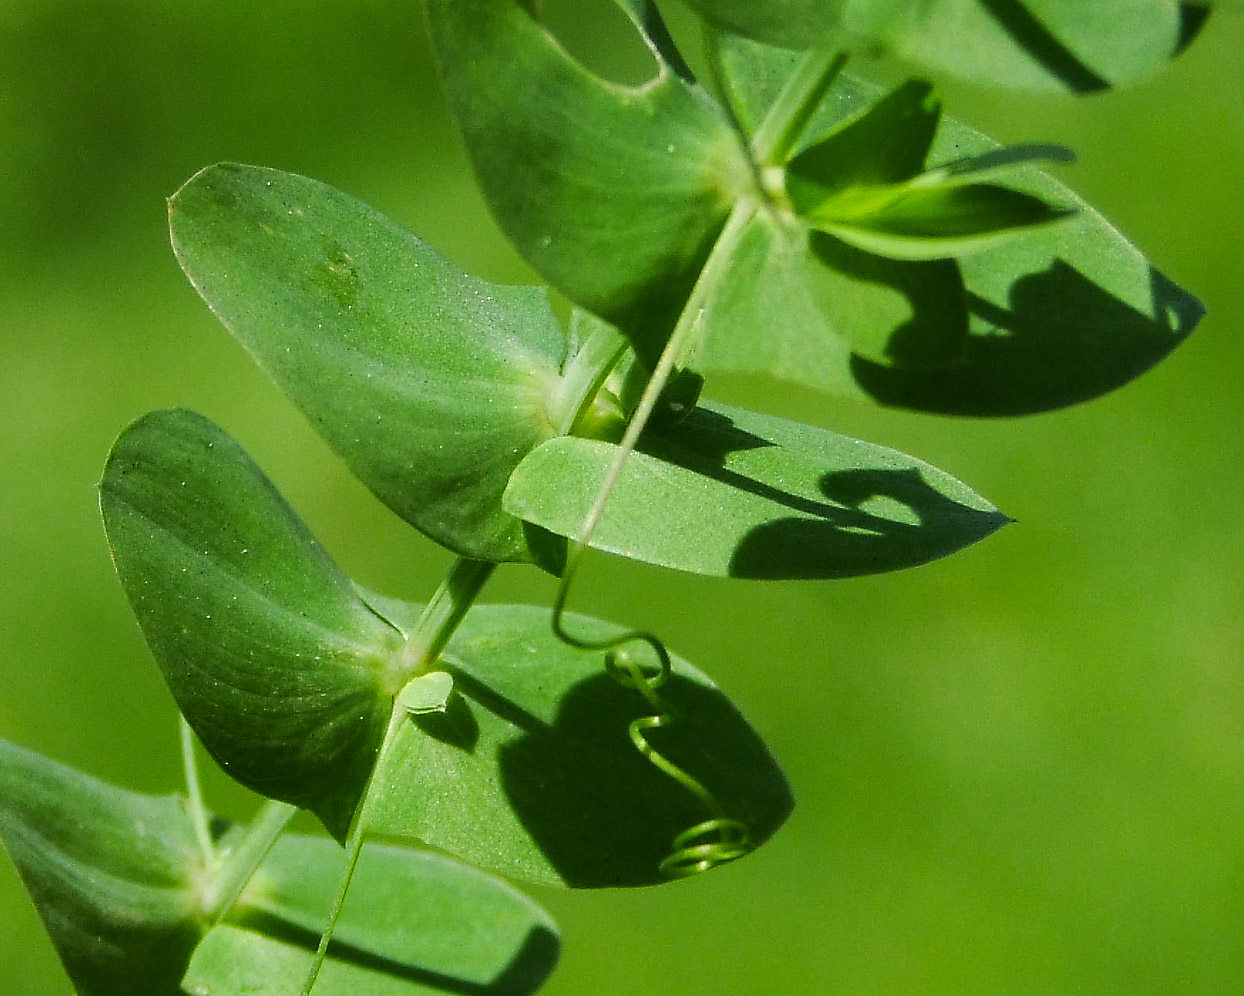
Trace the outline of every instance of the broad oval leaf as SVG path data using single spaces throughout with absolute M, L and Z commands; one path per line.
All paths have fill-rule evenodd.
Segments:
M 468 275 L 371 208 L 322 183 L 273 170 L 224 163 L 198 173 L 169 202 L 173 248 L 182 267 L 213 311 L 291 398 L 358 477 L 401 517 L 460 555 L 487 560 L 531 560 L 520 524 L 500 510 L 499 496 L 520 457 L 555 433 L 549 408 L 566 350 L 565 337 L 541 289 L 497 286 Z
M 377 772 L 368 806 L 370 833 L 420 840 L 502 874 L 543 884 L 583 887 L 642 886 L 666 881 L 660 865 L 675 850 L 674 838 L 710 816 L 695 796 L 648 761 L 627 736 L 630 722 L 655 711 L 639 692 L 621 685 L 606 673 L 601 652 L 577 649 L 553 636 L 548 609 L 525 606 L 485 606 L 472 609 L 437 665 L 454 676 L 454 690 L 445 712 L 409 716 Z M 647 733 L 651 745 L 714 793 L 727 816 L 745 823 L 756 846 L 781 826 L 792 806 L 789 787 L 767 748 L 730 702 L 705 676 L 675 657 L 673 675 L 661 692 L 676 716 L 672 726 Z M 571 614 L 565 623 L 576 637 L 595 640 L 617 637 L 621 627 Z
M 921 67 L 981 83 L 998 84 L 1035 92 L 1091 92 L 1126 83 L 1157 69 L 1176 54 L 1181 45 L 1186 5 L 1174 0 L 766 0 L 686 0 L 687 4 L 720 27 L 772 44 L 797 49 L 831 45 L 871 50 L 880 47 Z
M 864 336 L 857 350 L 849 327 L 816 290 L 825 277 L 804 226 L 769 211 L 757 212 L 706 305 L 695 361 L 697 369 L 764 373 L 813 388 L 917 410 L 955 415 L 1012 416 L 1064 407 L 1107 393 L 1151 368 L 1190 334 L 1204 313 L 1203 305 L 1152 267 L 1142 254 L 1090 206 L 1050 176 L 1033 171 L 1008 177 L 1008 185 L 1043 201 L 1075 209 L 1076 215 L 960 260 L 970 329 L 956 363 L 902 362 L 902 356 L 946 355 L 937 338 L 919 331 L 938 328 L 942 304 L 933 309 L 908 292 L 898 325 Z M 720 54 L 732 105 L 746 128 L 761 119 L 798 57 L 768 46 L 733 38 L 722 42 Z M 842 75 L 814 117 L 807 133 L 810 143 L 882 96 L 882 88 Z M 965 125 L 945 117 L 929 158 L 934 163 L 954 163 L 998 150 L 997 144 Z M 842 313 L 883 314 L 850 294 L 850 286 L 837 295 Z
M 645 436 L 642 452 L 633 453 L 590 541 L 592 547 L 646 562 L 701 574 L 763 579 L 840 578 L 905 568 L 945 556 L 989 535 L 1010 520 L 967 486 L 927 464 L 893 450 L 801 424 L 721 405 L 704 405 L 675 427 Z M 577 534 L 618 449 L 610 443 L 567 438 L 552 441 L 535 451 L 518 469 L 505 496 L 508 508 L 549 530 L 569 537 Z
M 261 794 L 313 810 L 335 835 L 343 836 L 387 725 L 393 696 L 385 691 L 386 669 L 403 643 L 401 634 L 375 614 L 239 445 L 210 421 L 186 410 L 158 411 L 135 422 L 115 443 L 101 482 L 101 510 L 119 577 L 163 676 L 182 711 L 210 753 L 233 778 Z
M 178 982 L 202 932 L 197 901 L 202 866 L 191 825 L 178 798 L 139 795 L 111 786 L 0 739 L 0 835 L 29 892 L 79 996 L 183 996 Z
M 443 81 L 484 193 L 504 231 L 526 259 L 567 297 L 623 329 L 649 366 L 656 360 L 731 204 L 731 192 L 750 182 L 747 164 L 728 121 L 708 95 L 661 60 L 657 77 L 639 88 L 619 85 L 597 78 L 573 60 L 516 0 L 430 0 L 426 8 Z
M 363 850 L 315 992 L 319 996 L 427 996 L 468 992 L 497 996 L 528 996 L 539 988 L 554 968 L 559 952 L 557 927 L 538 905 L 506 883 L 442 855 L 370 843 Z M 195 952 L 183 982 L 186 991 L 207 996 L 268 993 L 286 996 L 307 974 L 346 864 L 343 851 L 327 839 L 288 835 L 280 839 L 244 891 L 227 925 L 213 929 Z

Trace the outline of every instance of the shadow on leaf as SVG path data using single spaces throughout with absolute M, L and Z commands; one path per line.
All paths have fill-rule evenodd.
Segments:
M 1082 61 L 1057 37 L 1019 0 L 981 0 L 981 4 L 1010 35 L 1012 39 L 1052 75 L 1059 79 L 1072 91 L 1081 94 L 1094 93 L 1109 89 L 1110 84 Z
M 1008 309 L 971 294 L 969 304 L 976 325 L 989 328 L 985 334 L 975 332 L 968 340 L 963 364 L 948 369 L 916 371 L 887 368 L 857 356 L 851 357 L 852 372 L 861 387 L 882 404 L 944 414 L 968 416 L 1015 416 L 1060 408 L 1099 396 L 1127 383 L 1157 363 L 1189 335 L 1205 312 L 1201 304 L 1156 270 L 1150 269 L 1152 315 L 1144 314 L 1103 289 L 1059 259 L 1046 270 L 1023 277 L 1012 285 Z
M 658 867 L 670 853 L 675 836 L 709 816 L 695 798 L 645 759 L 627 737 L 630 721 L 653 712 L 643 698 L 602 673 L 572 686 L 562 699 L 554 724 L 527 723 L 525 735 L 500 745 L 498 760 L 503 788 L 516 815 L 559 875 L 572 887 L 618 887 L 657 884 L 665 880 Z M 766 747 L 726 698 L 713 688 L 675 674 L 661 691 L 678 718 L 671 727 L 648 732 L 648 740 L 657 751 L 695 776 L 715 794 L 729 816 L 746 823 L 757 845 L 772 835 L 789 814 L 793 804 L 786 781 Z
M 729 576 L 751 579 L 834 579 L 888 571 L 927 563 L 986 537 L 1011 520 L 994 509 L 961 503 L 930 483 L 919 468 L 864 467 L 824 472 L 816 481 L 816 493 L 810 487 L 796 494 L 786 482 L 798 478 L 803 466 L 791 464 L 789 478 L 769 468 L 767 472 L 748 467 L 745 461 L 728 461 L 731 454 L 779 446 L 738 426 L 726 413 L 699 408 L 679 427 L 645 439 L 644 452 L 770 504 L 774 518 L 752 528 L 740 537 L 729 559 Z
M 797 518 L 777 520 L 755 528 L 739 543 L 731 562 L 731 576 L 754 579 L 843 578 L 902 569 L 937 559 L 980 539 L 1011 521 L 1004 514 L 972 508 L 950 499 L 926 483 L 917 469 L 828 472 L 820 481 L 820 488 L 831 503 L 810 509 L 811 503 L 800 500 L 790 503 L 792 508 L 818 515 L 821 519 Z
M 543 927 L 535 927 L 530 930 L 507 966 L 488 982 L 480 983 L 440 971 L 387 957 L 335 939 L 329 945 L 328 956 L 331 960 L 380 973 L 391 978 L 419 984 L 431 991 L 458 996 L 526 996 L 537 991 L 551 973 L 559 958 L 561 942 L 553 932 Z M 230 923 L 313 954 L 321 940 L 318 933 L 270 913 L 254 910 L 230 917 Z

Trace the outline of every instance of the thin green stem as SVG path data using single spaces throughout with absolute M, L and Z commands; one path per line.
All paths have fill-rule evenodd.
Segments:
M 826 49 L 813 49 L 806 52 L 803 59 L 781 90 L 752 139 L 752 154 L 757 164 L 762 168 L 783 163 L 787 160 L 819 104 L 847 61 L 847 55 Z
M 495 569 L 495 563 L 459 557 L 452 565 L 411 632 L 397 676 L 397 691 L 414 677 L 430 668 L 440 655 Z M 361 855 L 374 794 L 372 790 L 378 772 L 384 770 L 388 756 L 408 714 L 403 706 L 395 702 L 384 738 L 357 808 L 351 821 L 345 844 L 347 863 L 314 958 L 301 992 L 302 996 L 310 996 L 321 971 Z
M 556 633 L 567 642 L 579 645 L 563 628 L 562 619 L 573 579 L 594 532 L 624 469 L 626 461 L 636 445 L 676 364 L 683 356 L 699 324 L 701 312 L 711 290 L 716 286 L 756 209 L 756 204 L 746 197 L 736 203 L 703 268 L 642 395 L 598 491 L 594 502 L 569 546 L 566 563 L 553 606 L 553 626 Z
M 395 702 L 381 747 L 368 779 L 361 803 L 353 816 L 345 844 L 347 862 L 326 924 L 321 936 L 313 961 L 303 985 L 300 996 L 310 996 L 327 957 L 327 952 L 340 917 L 361 856 L 373 796 L 372 787 L 378 772 L 382 771 L 402 725 L 409 715 L 404 707 Z M 451 567 L 450 578 L 455 573 Z
M 458 557 L 427 605 L 410 635 L 395 673 L 395 693 L 414 677 L 430 668 L 439 656 L 496 567 L 493 562 Z
M 207 813 L 203 800 L 196 759 L 193 733 L 189 724 L 183 715 L 179 715 L 179 727 L 182 758 L 187 796 L 187 811 L 192 823 L 205 868 L 210 871 L 215 869 L 217 857 L 211 836 Z
M 639 401 L 591 507 L 569 547 L 563 575 L 555 597 L 552 614 L 552 629 L 560 640 L 579 649 L 606 651 L 605 669 L 624 685 L 641 691 L 658 712 L 632 722 L 628 733 L 637 750 L 653 765 L 695 796 L 706 808 L 710 817 L 685 830 L 674 839 L 671 853 L 660 866 L 669 875 L 689 875 L 741 856 L 752 848 L 750 833 L 744 824 L 725 815 L 725 810 L 709 789 L 650 745 L 645 732 L 674 723 L 674 715 L 654 690 L 672 674 L 672 658 L 661 640 L 654 634 L 637 629 L 602 640 L 584 639 L 569 632 L 565 626 L 565 611 L 571 587 L 593 533 L 622 474 L 626 462 L 638 442 L 671 375 L 692 344 L 710 294 L 716 288 L 759 205 L 747 196 L 737 201 L 704 266 Z M 660 665 L 657 675 L 646 675 L 623 646 L 634 641 L 648 644 Z
M 239 845 L 229 854 L 225 856 L 223 865 L 214 879 L 204 900 L 205 911 L 213 922 L 219 922 L 228 915 L 238 898 L 297 810 L 293 805 L 268 799 L 248 828 Z

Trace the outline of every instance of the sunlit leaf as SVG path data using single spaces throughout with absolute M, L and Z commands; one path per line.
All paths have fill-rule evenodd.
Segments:
M 0 837 L 27 887 L 79 996 L 180 996 L 179 979 L 202 930 L 197 921 L 197 879 L 202 870 L 190 822 L 177 798 L 136 795 L 103 783 L 4 741 L 0 741 Z
M 553 636 L 548 610 L 525 606 L 482 606 L 471 611 L 437 666 L 453 674 L 455 690 L 445 712 L 409 716 L 376 778 L 368 828 L 376 834 L 415 838 L 513 878 L 578 887 L 649 885 L 666 880 L 659 866 L 674 851 L 674 837 L 711 816 L 697 798 L 647 760 L 627 736 L 631 721 L 654 710 L 636 690 L 624 687 L 605 672 L 602 653 L 574 648 Z M 677 717 L 670 727 L 648 732 L 651 744 L 714 793 L 728 816 L 746 824 L 756 845 L 766 840 L 786 818 L 792 803 L 785 779 L 763 743 L 724 695 L 691 666 L 675 658 L 673 678 L 661 689 Z M 592 640 L 619 635 L 620 627 L 572 615 L 566 622 L 575 635 Z
M 702 574 L 751 578 L 828 578 L 852 576 L 910 567 L 951 553 L 990 534 L 1009 520 L 960 482 L 922 462 L 892 450 L 808 426 L 725 406 L 704 406 L 676 426 L 647 436 L 641 453 L 633 453 L 590 543 L 594 547 L 634 559 Z M 506 494 L 507 507 L 549 530 L 566 535 L 577 534 L 618 448 L 603 442 L 565 438 L 546 443 L 521 464 Z
M 1119 387 L 1161 360 L 1193 330 L 1204 312 L 1200 303 L 1161 274 L 1097 212 L 1050 176 L 1030 170 L 1008 174 L 1007 186 L 1049 204 L 1076 210 L 1076 215 L 959 260 L 971 324 L 956 363 L 920 363 L 921 358 L 949 355 L 932 345 L 937 313 L 908 293 L 909 315 L 887 330 L 876 311 L 878 326 L 857 345 L 808 280 L 818 277 L 807 234 L 794 222 L 768 212 L 758 213 L 710 299 L 702 323 L 695 361 L 700 371 L 727 370 L 765 373 L 817 389 L 873 399 L 885 404 L 948 414 L 1002 416 L 1042 411 L 1081 402 Z M 722 41 L 720 55 L 732 106 L 747 128 L 760 119 L 799 57 L 775 48 L 735 39 Z M 807 141 L 813 143 L 884 95 L 882 89 L 842 75 L 810 123 Z M 935 171 L 998 152 L 997 144 L 957 121 L 945 118 L 928 158 Z
M 766 0 L 685 0 L 688 4 L 718 26 L 762 41 L 794 49 L 822 46 L 850 47 L 868 51 L 880 47 L 919 66 L 977 82 L 1003 85 L 1038 92 L 1090 92 L 1126 83 L 1157 69 L 1179 51 L 1184 27 L 1184 5 L 1175 0 Z
M 189 965 L 197 996 L 274 991 L 288 996 L 292 982 L 304 976 L 345 871 L 345 852 L 328 838 L 287 835 L 277 841 L 228 914 L 230 926 L 217 929 L 195 950 L 211 923 L 203 899 L 215 891 L 213 875 L 224 875 L 244 829 L 213 819 L 221 861 L 208 871 L 182 800 L 126 792 L 0 740 L 0 839 L 16 864 L 80 996 L 182 996 L 181 980 Z M 536 904 L 505 883 L 441 855 L 378 844 L 365 847 L 336 930 L 322 992 L 366 993 L 372 989 L 335 989 L 333 978 L 360 979 L 382 993 L 419 994 L 477 992 L 495 996 L 527 996 L 541 986 L 556 963 L 559 947 L 556 926 Z
M 515 0 L 431 0 L 427 6 L 432 37 L 446 90 L 483 190 L 503 229 L 528 261 L 570 299 L 620 326 L 649 364 L 658 353 L 731 206 L 730 190 L 748 182 L 747 167 L 732 129 L 709 96 L 662 61 L 655 79 L 638 88 L 600 80 L 576 62 Z
M 560 948 L 555 925 L 536 904 L 509 885 L 442 855 L 371 843 L 364 848 L 315 993 L 325 996 L 364 996 L 371 993 L 410 996 L 471 992 L 495 996 L 526 996 L 540 987 L 555 965 Z M 305 977 L 346 865 L 343 851 L 327 839 L 290 835 L 280 839 L 242 895 L 228 926 L 214 929 L 195 953 L 184 984 L 188 992 L 205 995 L 272 992 L 285 996 Z
M 175 699 L 209 751 L 231 776 L 256 791 L 315 811 L 334 834 L 343 835 L 390 715 L 391 695 L 385 695 L 386 668 L 402 645 L 402 636 L 373 612 L 239 445 L 206 418 L 183 410 L 154 412 L 132 425 L 115 444 L 101 483 L 101 508 L 118 573 L 152 652 Z
M 542 290 L 494 285 L 468 275 L 377 212 L 331 187 L 289 173 L 223 164 L 198 173 L 170 200 L 170 223 L 176 256 L 200 295 L 364 482 L 401 517 L 459 554 L 486 560 L 530 560 L 520 524 L 501 511 L 498 498 L 513 467 L 531 448 L 552 435 L 556 414 L 549 411 L 567 344 Z
M 397 697 L 397 703 L 410 712 L 415 714 L 446 711 L 449 698 L 453 691 L 453 678 L 447 672 L 434 671 L 414 677 L 402 690 Z

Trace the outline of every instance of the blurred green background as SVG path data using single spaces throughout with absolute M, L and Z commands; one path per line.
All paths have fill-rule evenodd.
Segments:
M 750 859 L 686 882 L 636 893 L 537 893 L 564 926 L 565 958 L 547 993 L 993 996 L 1226 994 L 1244 991 L 1244 549 L 1241 414 L 1244 119 L 1238 89 L 1244 15 L 1228 10 L 1164 76 L 1121 93 L 1079 101 L 1039 100 L 951 87 L 947 107 L 1003 140 L 1063 140 L 1082 155 L 1066 178 L 1211 308 L 1203 327 L 1160 368 L 1113 396 L 1069 411 L 1008 423 L 963 422 L 879 412 L 749 380 L 710 385 L 710 393 L 906 449 L 958 475 L 1019 520 L 975 549 L 912 572 L 848 582 L 750 585 L 684 577 L 603 557 L 592 558 L 574 598 L 575 608 L 654 629 L 730 691 L 785 764 L 800 804 L 789 826 Z M 175 714 L 114 580 L 93 489 L 111 440 L 127 422 L 155 406 L 185 405 L 207 413 L 239 437 L 347 569 L 369 586 L 414 600 L 427 597 L 449 560 L 354 483 L 289 404 L 258 374 L 184 281 L 167 247 L 163 199 L 199 167 L 226 158 L 280 167 L 336 184 L 390 214 L 465 266 L 493 279 L 528 279 L 481 204 L 440 99 L 415 3 L 393 1 L 9 0 L 0 9 L 0 627 L 4 651 L 0 735 L 134 789 L 164 793 L 179 787 Z M 8 861 L 0 862 L 0 982 L 8 996 L 63 996 L 71 990 Z M 618 73 L 638 72 L 635 43 L 605 29 L 604 3 L 570 44 Z M 508 568 L 487 592 L 488 600 L 549 600 L 551 584 L 531 569 Z M 209 801 L 228 815 L 247 816 L 254 800 L 213 773 Z

